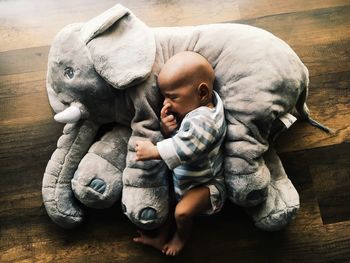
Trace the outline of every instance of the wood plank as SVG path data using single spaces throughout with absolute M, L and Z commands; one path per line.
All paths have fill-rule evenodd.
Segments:
M 41 193 L 41 184 L 46 165 L 56 147 L 57 141 L 62 132 L 62 124 L 58 124 L 51 121 L 39 123 L 38 122 L 31 126 L 25 125 L 12 125 L 0 126 L 0 182 L 4 187 L 0 187 L 0 196 L 7 194 L 27 193 L 34 190 Z
M 16 49 L 49 45 L 57 32 L 67 24 L 79 22 L 84 22 L 98 15 L 118 3 L 120 3 L 131 9 L 138 17 L 146 23 L 151 26 L 185 25 L 220 22 L 240 18 L 239 14 L 238 5 L 234 0 L 222 0 L 218 6 L 217 1 L 205 1 L 201 0 L 189 1 L 182 0 L 175 2 L 163 1 L 150 3 L 146 0 L 122 0 L 117 2 L 113 0 L 96 1 L 92 0 L 72 0 L 68 2 L 62 1 L 48 0 L 44 1 L 38 0 L 33 0 L 30 2 L 23 0 L 15 0 L 13 1 L 0 1 L 0 36 L 2 40 L 0 51 L 6 51 Z M 40 12 L 40 16 L 36 15 Z
M 324 1 L 314 0 L 305 1 L 299 0 L 291 0 L 287 1 L 279 0 L 262 0 L 258 1 L 254 0 L 239 0 L 239 8 L 241 16 L 240 20 L 241 19 L 246 19 L 259 18 L 263 17 L 276 15 L 280 14 L 295 13 L 319 9 L 326 9 L 334 7 L 349 5 L 349 2 L 345 0 L 328 0 Z
M 27 73 L 41 71 L 46 71 L 47 65 L 47 59 L 50 46 L 44 46 L 40 47 L 27 48 L 16 50 L 12 50 L 5 52 L 0 52 L 0 60 L 2 64 L 0 67 L 0 77 L 4 75 L 18 74 L 23 73 Z M 5 81 L 1 77 L 1 82 Z
M 175 2 L 171 1 L 153 1 L 151 5 L 148 0 L 122 0 L 117 1 L 130 9 L 142 20 L 147 24 L 151 26 L 177 26 L 202 24 L 253 18 L 278 14 L 308 10 L 341 6 L 349 4 L 348 0 L 329 0 L 325 1 L 313 0 L 308 1 L 298 0 L 287 1 L 255 0 L 228 0 L 214 1 L 195 0 L 191 1 L 181 0 Z M 0 1 L 0 36 L 2 40 L 0 47 L 0 52 L 16 49 L 49 45 L 57 32 L 67 24 L 78 22 L 84 22 L 101 13 L 117 3 L 113 0 L 93 1 L 95 0 L 80 0 L 62 1 L 48 0 L 44 1 L 38 0 L 33 0 L 29 2 L 24 0 L 13 0 L 11 1 Z
M 350 220 L 350 208 L 349 204 L 350 198 L 350 194 L 348 190 L 350 187 L 350 143 L 345 143 L 335 146 L 328 146 L 310 150 L 306 150 L 290 153 L 285 153 L 281 154 L 282 158 L 286 164 L 288 171 L 292 166 L 300 168 L 302 161 L 302 166 L 308 168 L 315 195 L 320 208 L 321 217 L 324 224 L 328 224 Z
M 0 123 L 2 126 L 9 125 L 15 125 L 17 124 L 22 125 L 26 123 L 29 127 L 35 125 L 39 122 L 46 121 L 52 119 L 53 112 L 49 104 L 48 97 L 46 91 L 46 83 L 45 85 L 46 72 L 42 71 L 43 72 L 36 72 L 32 74 L 17 74 L 13 76 L 0 77 L 1 92 L 0 90 L 1 97 L 0 100 Z

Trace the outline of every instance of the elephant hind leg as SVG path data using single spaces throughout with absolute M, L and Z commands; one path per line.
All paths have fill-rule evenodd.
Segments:
M 261 204 L 261 205 L 247 209 L 247 211 L 252 217 L 257 227 L 263 230 L 272 231 L 278 230 L 284 227 L 295 218 L 300 206 L 300 202 L 298 193 L 292 183 L 289 179 L 284 169 L 280 160 L 272 146 L 264 155 L 265 162 L 271 173 L 271 182 L 268 189 L 268 193 L 266 201 Z

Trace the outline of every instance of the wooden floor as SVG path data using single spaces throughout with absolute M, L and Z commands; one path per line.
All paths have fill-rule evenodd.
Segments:
M 122 214 L 118 204 L 113 208 L 101 211 L 87 210 L 87 221 L 77 229 L 68 231 L 59 228 L 49 219 L 43 206 L 41 194 L 41 183 L 45 167 L 54 149 L 63 126 L 54 122 L 45 89 L 45 78 L 48 48 L 54 36 L 64 25 L 74 22 L 85 21 L 114 5 L 116 1 L 74 0 L 67 1 L 43 0 L 14 0 L 10 1 L 0 0 L 0 262 L 163 262 L 167 261 L 196 262 L 350 262 L 350 48 L 350 0 L 308 0 L 274 1 L 270 0 L 156 1 L 138 0 L 120 1 L 150 26 L 194 25 L 208 23 L 233 21 L 257 26 L 268 30 L 286 41 L 299 55 L 310 71 L 310 93 L 308 102 L 314 117 L 335 130 L 335 135 L 328 135 L 300 121 L 279 139 L 277 145 L 287 172 L 300 193 L 301 208 L 296 220 L 281 232 L 267 233 L 257 230 L 242 209 L 227 203 L 221 214 L 208 218 L 198 218 L 190 242 L 181 255 L 174 259 L 167 258 L 157 251 L 132 243 L 136 228 Z

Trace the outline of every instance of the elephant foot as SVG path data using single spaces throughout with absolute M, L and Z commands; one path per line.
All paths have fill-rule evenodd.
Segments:
M 117 168 L 100 156 L 93 153 L 88 153 L 82 160 L 71 182 L 74 194 L 79 201 L 85 205 L 92 208 L 106 208 L 111 206 L 120 198 L 122 189 L 122 172 Z
M 124 213 L 130 220 L 132 222 L 139 227 L 146 230 L 155 229 L 161 226 L 166 220 L 168 216 L 169 206 L 168 186 L 162 186 L 146 188 L 136 187 L 132 186 L 124 185 L 123 191 L 122 202 L 122 208 Z
M 96 178 L 92 180 L 88 186 L 93 190 L 101 194 L 102 196 L 105 191 L 107 186 L 105 181 L 101 179 L 97 178 Z
M 57 183 L 57 177 L 60 170 L 57 169 L 57 163 L 51 160 L 50 160 L 46 168 L 45 175 L 44 175 L 42 192 L 44 204 L 49 216 L 55 223 L 64 228 L 69 229 L 73 228 L 79 225 L 83 220 L 84 216 L 84 212 L 76 201 L 70 186 L 69 182 L 61 182 Z
M 273 182 L 269 185 L 267 198 L 266 201 L 255 207 L 252 207 L 245 209 L 252 218 L 255 223 L 255 226 L 262 230 L 269 231 L 274 231 L 282 229 L 284 227 L 295 218 L 300 206 L 299 196 L 295 188 L 291 182 L 288 178 L 284 178 Z
M 56 189 L 56 195 L 61 197 L 57 201 L 54 199 L 49 199 L 50 196 L 55 196 L 55 194 L 48 194 L 48 191 L 52 191 L 54 189 L 43 189 L 44 194 L 49 197 L 44 198 L 45 207 L 48 212 L 48 214 L 53 221 L 57 224 L 63 228 L 70 229 L 77 227 L 83 221 L 84 215 L 82 210 L 77 203 L 73 201 L 74 199 L 72 191 L 66 191 L 66 187 L 62 187 L 58 186 Z

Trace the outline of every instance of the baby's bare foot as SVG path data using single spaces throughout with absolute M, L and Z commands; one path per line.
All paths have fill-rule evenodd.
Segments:
M 186 242 L 186 239 L 179 236 L 178 232 L 176 232 L 171 240 L 166 244 L 164 246 L 162 250 L 163 253 L 169 256 L 175 256 L 179 254 L 179 253 L 183 248 Z
M 164 245 L 165 244 L 167 240 L 165 236 L 161 234 L 158 235 L 153 237 L 146 234 L 141 231 L 138 231 L 138 232 L 140 236 L 138 237 L 133 238 L 133 241 L 142 244 L 151 246 L 159 250 L 162 250 Z

